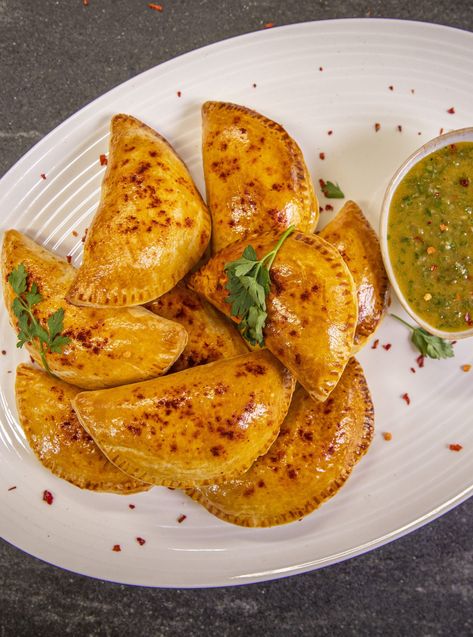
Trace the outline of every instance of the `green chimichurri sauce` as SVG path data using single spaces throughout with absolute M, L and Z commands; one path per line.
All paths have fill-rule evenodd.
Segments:
M 435 328 L 447 331 L 459 331 L 473 327 L 473 142 L 463 142 L 445 147 L 429 155 L 415 165 L 405 176 L 396 190 L 391 202 L 388 221 L 388 242 L 390 259 L 398 283 L 409 304 L 418 315 Z

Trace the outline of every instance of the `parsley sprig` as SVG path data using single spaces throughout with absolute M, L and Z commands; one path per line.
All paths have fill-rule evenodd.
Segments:
M 421 354 L 423 356 L 435 359 L 444 359 L 454 357 L 454 353 L 452 343 L 447 340 L 429 333 L 421 327 L 416 327 L 408 323 L 396 315 L 392 314 L 390 315 L 403 324 L 412 331 L 411 341 Z
M 35 315 L 33 308 L 44 299 L 38 289 L 36 282 L 32 282 L 28 287 L 28 271 L 22 262 L 17 268 L 12 271 L 8 278 L 8 282 L 16 295 L 12 304 L 12 310 L 18 320 L 19 329 L 17 347 L 21 348 L 26 343 L 34 343 L 36 338 L 43 366 L 48 373 L 52 374 L 46 358 L 47 352 L 60 353 L 65 345 L 70 342 L 70 338 L 61 334 L 63 327 L 64 310 L 60 308 L 48 317 L 46 326 L 43 326 Z
M 230 293 L 225 302 L 231 303 L 231 315 L 241 319 L 238 327 L 243 337 L 252 345 L 264 345 L 263 329 L 267 318 L 266 303 L 266 298 L 269 293 L 271 284 L 270 269 L 279 250 L 287 237 L 295 230 L 295 226 L 290 226 L 281 236 L 273 249 L 259 260 L 255 250 L 250 244 L 246 247 L 240 259 L 226 264 L 224 268 L 228 277 L 226 288 Z

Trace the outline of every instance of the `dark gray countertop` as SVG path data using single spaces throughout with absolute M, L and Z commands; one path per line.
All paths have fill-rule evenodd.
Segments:
M 0 637 L 28 635 L 197 635 L 201 634 L 236 635 L 473 635 L 473 550 L 470 543 L 473 524 L 473 499 L 428 526 L 372 553 L 320 571 L 283 580 L 244 587 L 206 590 L 153 590 L 105 583 L 65 572 L 26 555 L 4 542 L 0 542 Z M 473 31 L 473 14 L 470 1 L 427 1 L 301 0 L 293 2 L 278 0 L 162 0 L 163 13 L 150 11 L 145 0 L 91 0 L 86 8 L 80 0 L 0 0 L 0 175 L 4 172 L 33 144 L 77 109 L 116 85 L 142 71 L 179 54 L 222 39 L 258 29 L 270 20 L 278 25 L 304 21 L 348 17 L 390 17 L 437 22 Z

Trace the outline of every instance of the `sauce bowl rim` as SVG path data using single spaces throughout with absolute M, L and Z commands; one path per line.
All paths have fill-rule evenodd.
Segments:
M 428 323 L 415 312 L 408 302 L 399 286 L 394 272 L 389 254 L 388 243 L 388 222 L 390 205 L 394 194 L 405 175 L 420 161 L 432 153 L 453 143 L 468 142 L 473 142 L 473 126 L 453 130 L 431 139 L 416 150 L 404 161 L 394 174 L 387 187 L 382 201 L 380 220 L 380 242 L 383 261 L 392 287 L 402 306 L 412 319 L 416 321 L 419 325 L 431 334 L 450 340 L 457 340 L 473 336 L 473 327 L 458 331 L 446 331 L 436 328 Z

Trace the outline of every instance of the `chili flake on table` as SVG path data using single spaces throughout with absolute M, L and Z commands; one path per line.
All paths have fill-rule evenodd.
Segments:
M 449 449 L 452 451 L 458 452 L 462 450 L 463 448 L 463 446 L 459 444 L 455 443 L 456 444 L 449 444 Z

